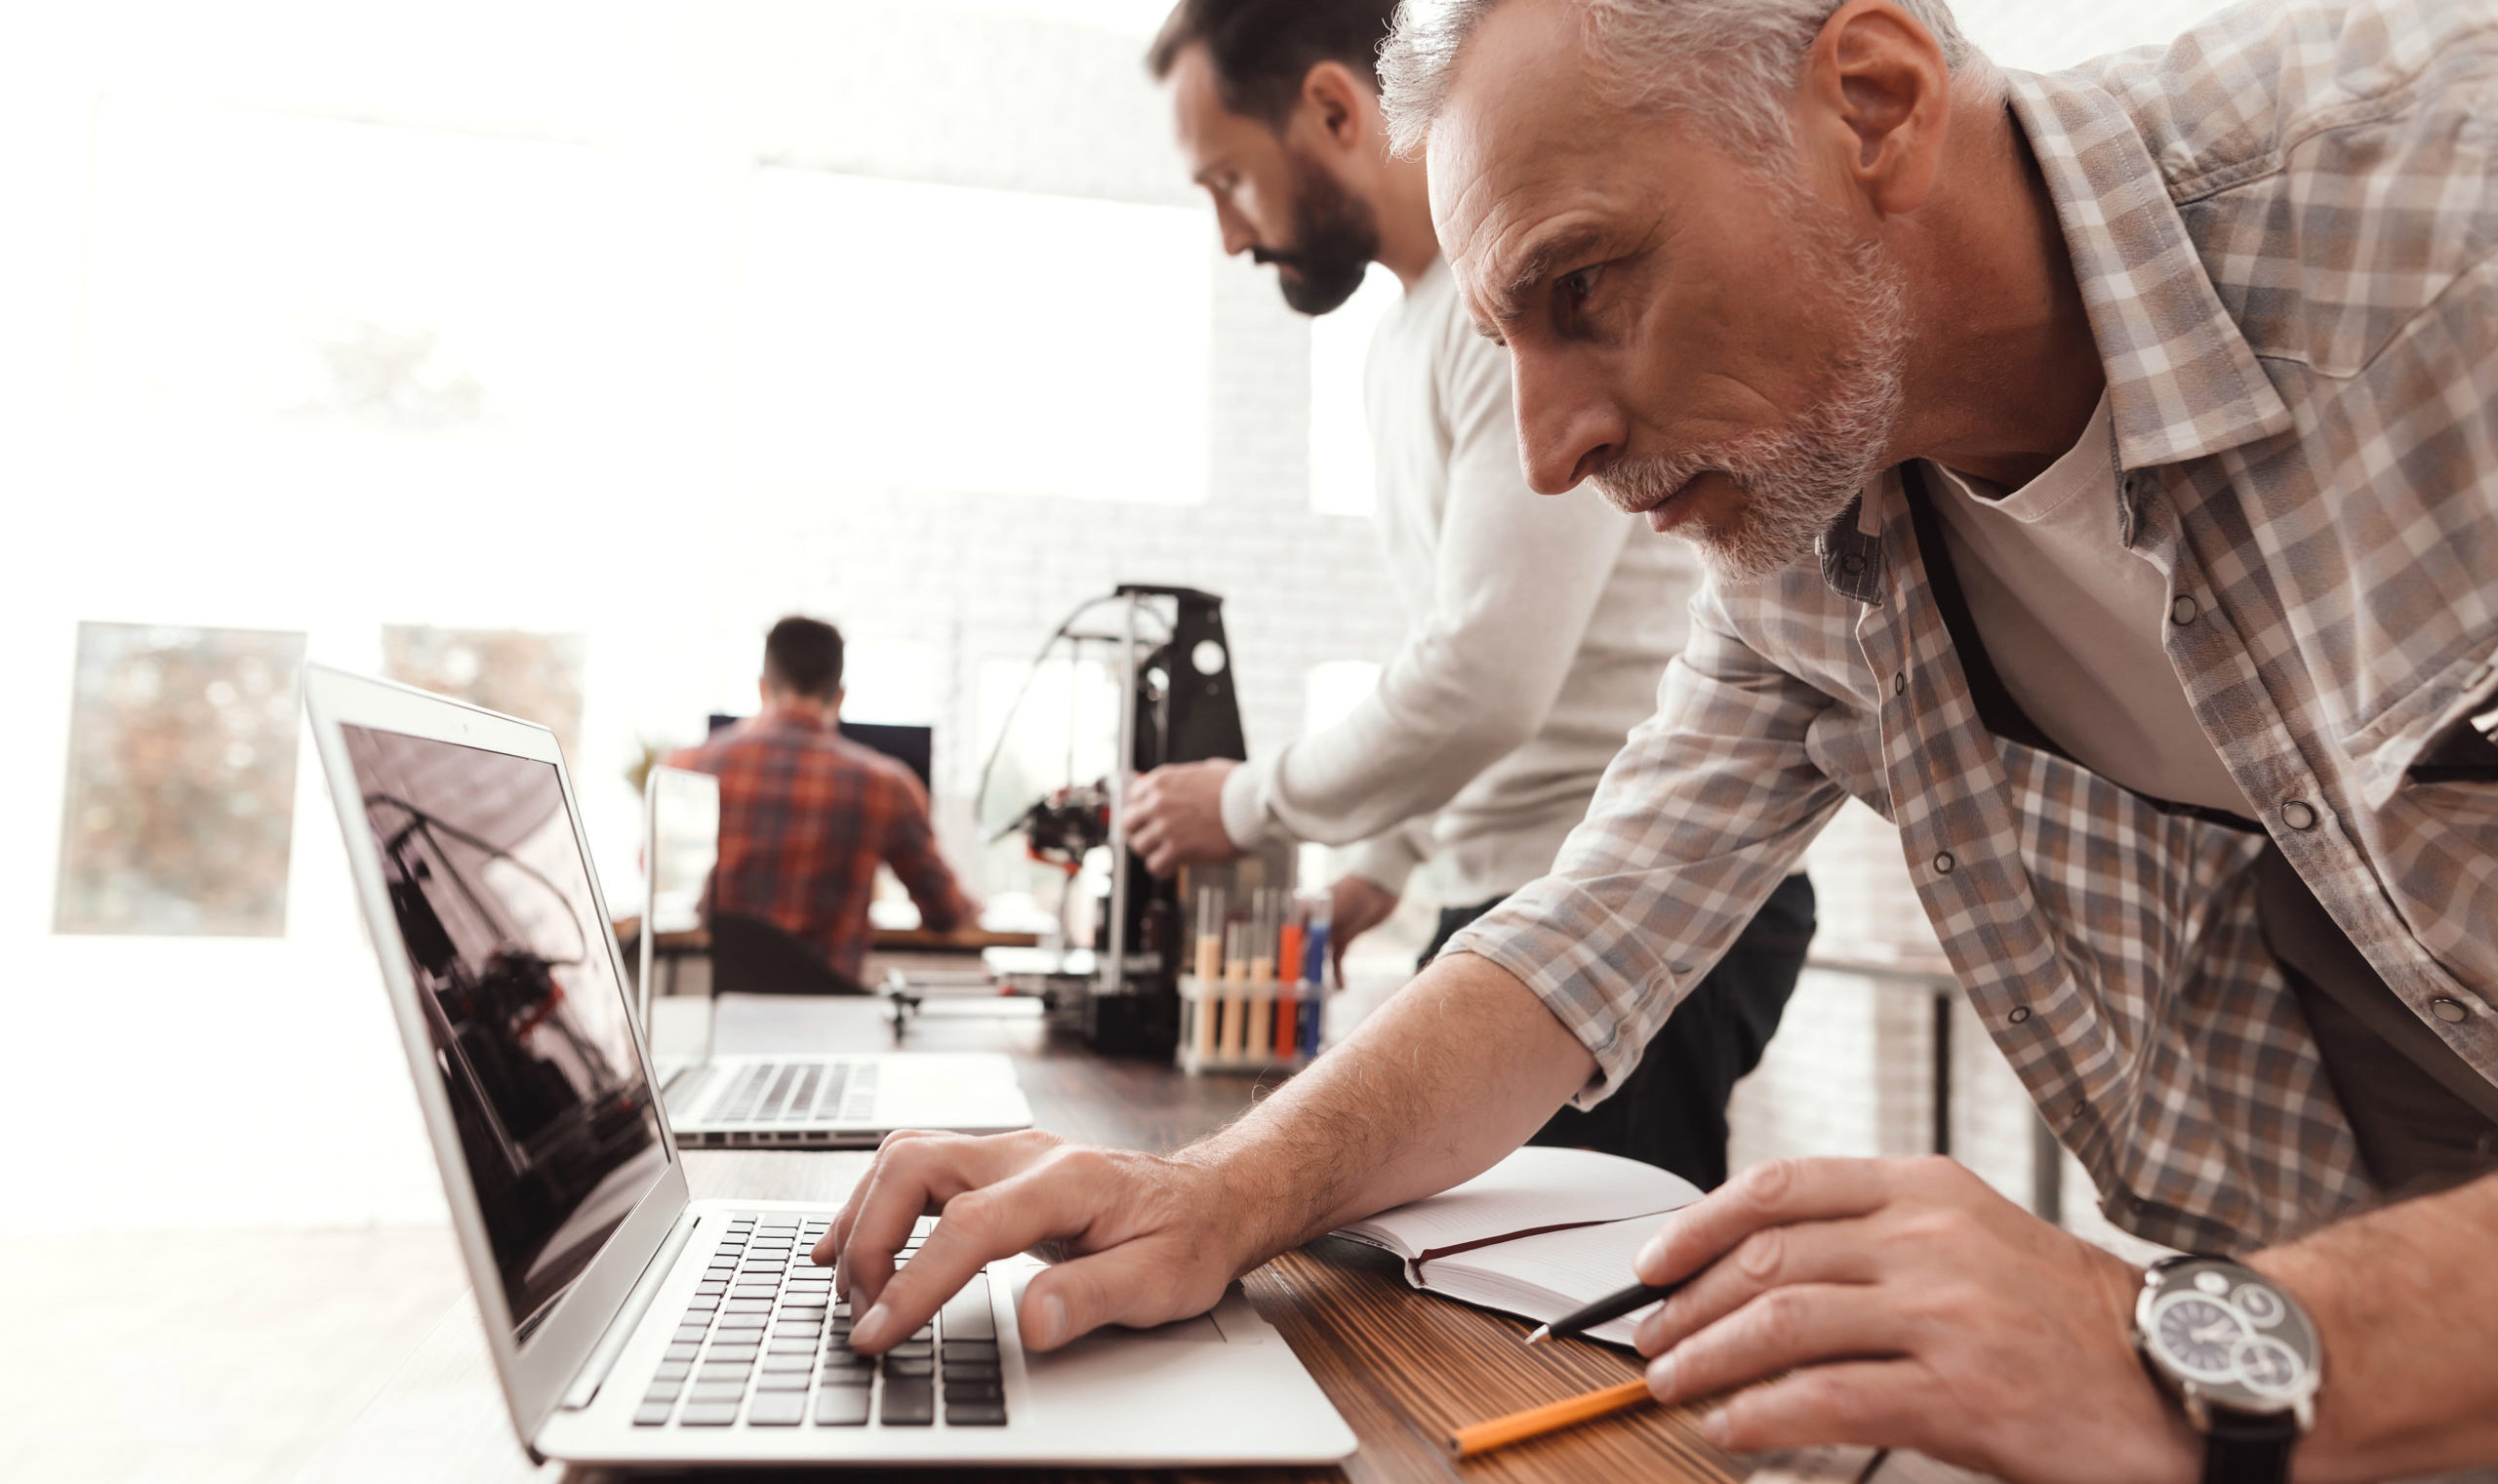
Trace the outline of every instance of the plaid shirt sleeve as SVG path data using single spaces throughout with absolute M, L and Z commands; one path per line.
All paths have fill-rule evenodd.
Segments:
M 1575 1102 L 1591 1106 L 1629 1074 L 1674 1007 L 1720 958 L 1846 796 L 1815 757 L 1836 738 L 1855 736 L 1854 708 L 1774 665 L 1736 634 L 1712 587 L 1695 600 L 1690 642 L 1665 673 L 1659 712 L 1633 732 L 1601 782 L 1586 820 L 1568 837 L 1551 874 L 1516 893 L 1448 944 L 1495 962 L 1532 988 L 1595 1057 L 1599 1071 Z
M 891 792 L 883 810 L 883 860 L 891 867 L 918 908 L 925 926 L 935 931 L 950 931 L 971 925 L 978 914 L 941 854 L 935 837 L 928 799 L 915 778 L 888 776 Z

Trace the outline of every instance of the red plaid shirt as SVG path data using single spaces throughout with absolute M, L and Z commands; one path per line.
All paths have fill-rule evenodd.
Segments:
M 869 939 L 868 909 L 877 863 L 889 863 L 917 905 L 927 927 L 942 931 L 967 925 L 975 913 L 935 845 L 928 797 L 915 777 L 903 766 L 807 718 L 776 713 L 739 724 L 672 756 L 668 765 L 714 775 L 720 783 L 719 851 L 710 893 L 711 909 L 766 920 L 819 947 L 837 972 L 859 979 Z

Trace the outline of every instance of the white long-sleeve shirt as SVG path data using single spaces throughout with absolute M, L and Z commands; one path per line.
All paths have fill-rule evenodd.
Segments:
M 1352 869 L 1395 891 L 1430 852 L 1449 854 L 1454 901 L 1496 899 L 1546 873 L 1631 729 L 1654 710 L 1661 673 L 1681 645 L 1698 570 L 1686 547 L 1584 491 L 1547 499 L 1529 490 L 1519 466 L 1507 352 L 1472 333 L 1445 261 L 1435 262 L 1379 327 L 1367 360 L 1365 405 L 1375 457 L 1378 535 L 1410 629 L 1374 694 L 1335 725 L 1235 770 L 1223 790 L 1226 832 L 1243 849 L 1274 835 L 1338 844 L 1365 841 Z

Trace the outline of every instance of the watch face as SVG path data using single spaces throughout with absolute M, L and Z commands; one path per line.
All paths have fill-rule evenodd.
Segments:
M 2291 1409 L 2314 1394 L 2319 1380 L 2316 1338 L 2303 1312 L 2267 1279 L 2240 1264 L 2211 1259 L 2192 1259 L 2156 1267 L 2139 1304 L 2136 1316 L 2146 1354 L 2171 1381 L 2210 1404 L 2262 1415 Z
M 2238 1377 L 2245 1385 L 2261 1394 L 2277 1398 L 2289 1398 L 2298 1394 L 2306 1378 L 2307 1366 L 2302 1357 L 2285 1344 L 2270 1337 L 2254 1337 L 2241 1342 L 2232 1355 Z
M 2250 1333 L 2245 1319 L 2224 1302 L 2195 1291 L 2166 1295 L 2155 1308 L 2155 1323 L 2150 1333 L 2156 1349 L 2175 1369 L 2198 1381 L 2227 1381 L 2236 1375 L 2236 1351 Z

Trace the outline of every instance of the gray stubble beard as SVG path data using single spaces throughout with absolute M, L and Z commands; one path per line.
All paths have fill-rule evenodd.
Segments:
M 1858 304 L 1851 341 L 1833 359 L 1823 393 L 1794 420 L 1670 458 L 1617 461 L 1589 480 L 1606 500 L 1625 511 L 1646 510 L 1703 472 L 1723 472 L 1750 497 L 1730 523 L 1687 535 L 1706 570 L 1720 583 L 1756 580 L 1796 563 L 1882 468 L 1904 409 L 1909 326 L 1900 269 L 1876 242 L 1846 239 L 1832 217 L 1799 202 L 1797 226 L 1836 270 L 1833 288 L 1839 301 Z

